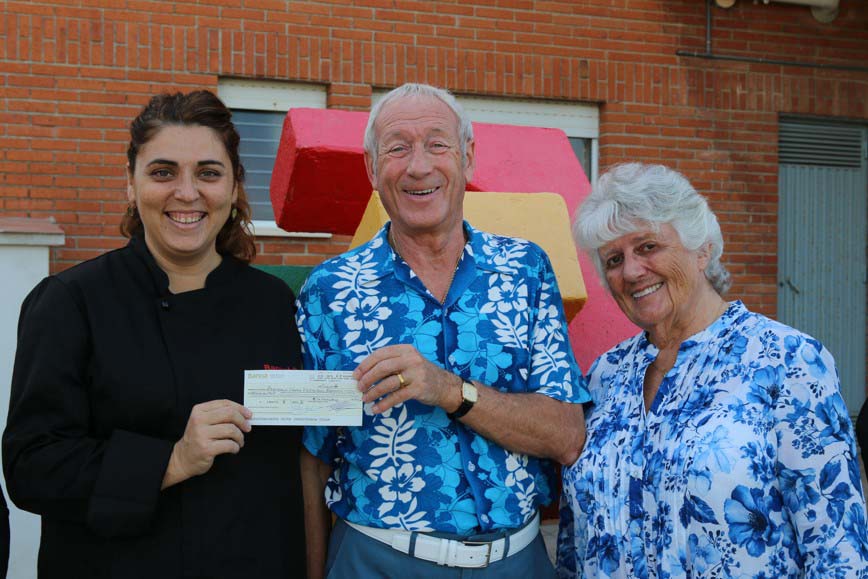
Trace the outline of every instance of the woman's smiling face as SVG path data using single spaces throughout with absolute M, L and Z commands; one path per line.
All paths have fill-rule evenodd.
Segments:
M 704 278 L 704 270 L 708 263 L 707 251 L 701 250 L 691 251 L 684 247 L 676 230 L 666 222 L 656 230 L 649 225 L 619 238 L 598 249 L 606 279 L 612 294 L 620 308 L 631 321 L 644 330 L 649 331 L 661 324 L 671 325 L 679 319 L 689 318 L 697 296 L 701 291 Z
M 139 149 L 133 173 L 128 173 L 128 200 L 137 206 L 143 226 L 148 247 L 157 260 L 179 265 L 184 265 L 216 256 L 216 237 L 228 219 L 237 194 L 231 163 L 225 148 L 217 133 L 211 127 L 170 125 L 160 129 Z

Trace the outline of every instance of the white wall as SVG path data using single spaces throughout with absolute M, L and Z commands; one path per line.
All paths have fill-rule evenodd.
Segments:
M 33 287 L 49 273 L 49 245 L 62 245 L 64 237 L 60 234 L 5 233 L 0 230 L 0 311 L 0 429 L 5 429 L 16 340 L 18 317 L 22 301 Z M 36 579 L 36 562 L 40 533 L 40 517 L 19 510 L 10 503 L 6 494 L 10 510 L 11 543 L 8 579 Z M 2 485 L 5 494 L 5 479 Z

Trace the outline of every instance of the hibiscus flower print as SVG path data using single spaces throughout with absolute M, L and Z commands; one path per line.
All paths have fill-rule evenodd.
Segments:
M 386 306 L 387 300 L 385 297 L 380 297 L 370 296 L 360 300 L 355 297 L 348 300 L 345 307 L 347 316 L 346 319 L 346 325 L 351 330 L 359 330 L 364 329 L 370 331 L 376 330 L 382 321 L 387 320 L 393 311 Z
M 422 469 L 420 465 L 413 466 L 412 463 L 404 463 L 397 468 L 390 466 L 382 470 L 380 476 L 380 480 L 385 484 L 379 488 L 379 493 L 385 501 L 392 502 L 399 501 L 402 503 L 410 503 L 414 493 L 421 491 L 425 486 L 424 480 L 416 476 Z
M 528 293 L 527 284 L 520 280 L 503 283 L 503 284 L 493 287 L 488 290 L 488 298 L 499 313 L 507 313 L 513 311 L 525 311 L 528 307 L 527 299 Z M 483 308 L 482 312 L 486 312 L 486 308 Z
M 465 223 L 467 242 L 445 303 L 434 298 L 409 264 L 394 253 L 387 241 L 388 224 L 369 242 L 314 268 L 298 298 L 297 324 L 304 340 L 303 355 L 306 368 L 352 371 L 375 351 L 395 344 L 412 345 L 423 358 L 457 376 L 503 392 L 537 393 L 571 404 L 581 404 L 591 399 L 571 349 L 551 263 L 539 247 L 529 242 L 480 232 Z M 514 455 L 446 414 L 444 409 L 410 399 L 374 416 L 371 403 L 363 406 L 362 427 L 341 427 L 347 436 L 337 437 L 333 427 L 306 427 L 303 441 L 310 452 L 333 467 L 327 486 L 331 510 L 347 521 L 373 527 L 442 532 L 467 535 L 520 527 L 543 505 L 553 501 L 552 465 L 537 456 Z M 539 332 L 540 321 L 545 320 L 545 332 Z

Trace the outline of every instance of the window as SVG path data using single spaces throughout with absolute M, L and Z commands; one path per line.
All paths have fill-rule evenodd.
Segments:
M 251 204 L 254 230 L 257 235 L 284 236 L 289 235 L 275 225 L 269 190 L 272 172 L 286 112 L 293 107 L 326 108 L 326 91 L 324 86 L 296 83 L 234 79 L 220 79 L 218 85 L 218 95 L 233 112 L 233 120 L 241 138 L 239 155 L 246 171 L 245 187 Z
M 529 99 L 489 98 L 455 95 L 474 123 L 478 122 L 562 129 L 567 136 L 574 152 L 591 184 L 596 181 L 598 170 L 599 113 L 597 106 L 589 104 L 542 101 Z M 375 90 L 371 102 L 375 102 L 389 91 Z
M 259 111 L 236 109 L 233 113 L 233 120 L 241 138 L 240 151 L 241 161 L 246 171 L 246 187 L 254 220 L 261 221 L 274 220 L 269 193 L 270 180 L 279 143 L 285 112 Z
M 596 178 L 596 154 L 592 154 L 597 143 L 597 139 L 593 139 L 581 137 L 574 137 L 568 136 L 568 139 L 576 156 L 589 180 L 593 183 Z
M 460 102 L 474 122 L 480 122 L 551 128 L 556 128 L 564 131 L 586 175 L 592 184 L 596 181 L 598 165 L 599 114 L 597 106 L 588 104 L 542 101 L 527 99 L 505 99 L 458 96 Z

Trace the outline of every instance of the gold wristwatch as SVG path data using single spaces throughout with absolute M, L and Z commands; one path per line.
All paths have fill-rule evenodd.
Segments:
M 467 414 L 471 410 L 478 399 L 478 391 L 475 385 L 466 380 L 462 382 L 462 403 L 455 412 L 449 413 L 447 414 L 450 419 L 455 420 L 460 418 Z

